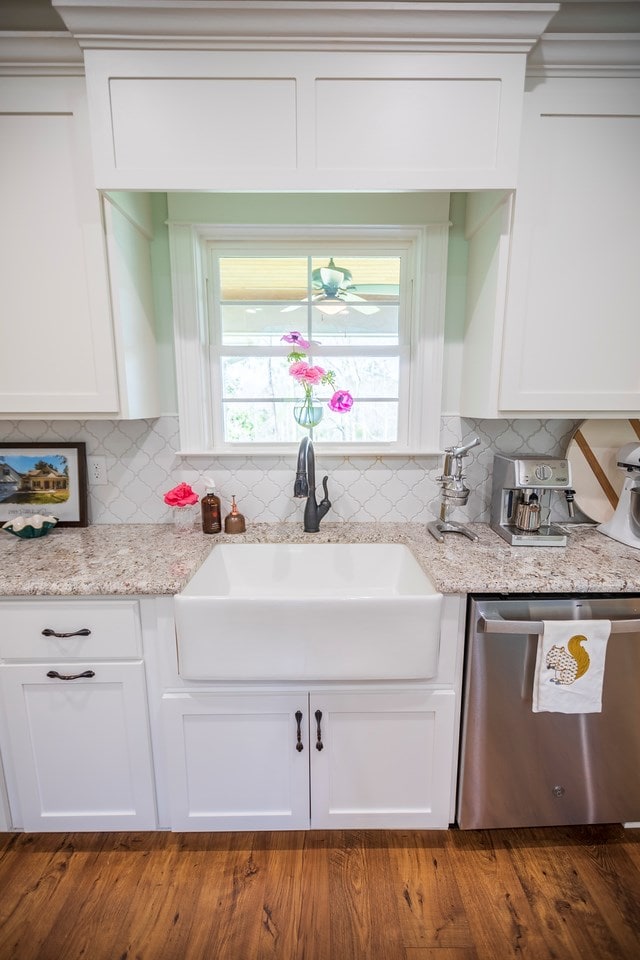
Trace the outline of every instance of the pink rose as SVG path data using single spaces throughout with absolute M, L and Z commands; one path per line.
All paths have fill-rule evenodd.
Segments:
M 325 376 L 326 372 L 321 366 L 309 366 L 303 377 L 304 381 L 309 384 L 314 385 L 320 384 Z
M 190 485 L 186 483 L 181 483 L 164 495 L 164 502 L 171 506 L 183 507 L 197 503 L 199 499 L 198 495 L 194 492 Z
M 303 360 L 294 362 L 290 367 L 289 372 L 291 376 L 304 385 L 316 385 L 321 383 L 326 375 L 326 371 L 321 366 L 311 366 Z
M 301 360 L 293 363 L 289 369 L 289 374 L 296 379 L 300 381 L 304 380 L 306 373 L 310 368 L 308 362 Z
M 340 390 L 335 392 L 328 404 L 329 408 L 334 412 L 341 412 L 339 413 L 349 412 L 354 402 L 352 395 L 348 391 Z

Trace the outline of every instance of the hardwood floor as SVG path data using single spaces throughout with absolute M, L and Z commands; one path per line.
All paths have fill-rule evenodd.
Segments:
M 395 832 L 382 831 L 209 834 L 130 833 L 110 834 L 0 834 L 0 960 L 349 960 L 505 960 L 510 957 L 549 960 L 635 960 L 640 956 L 640 830 L 625 831 L 619 826 L 491 831 Z

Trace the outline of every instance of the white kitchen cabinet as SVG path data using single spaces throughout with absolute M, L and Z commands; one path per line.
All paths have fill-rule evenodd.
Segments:
M 168 786 L 172 830 L 305 829 L 309 824 L 309 760 L 306 692 L 231 694 L 199 692 L 165 693 L 162 706 L 169 773 Z M 299 742 L 296 711 L 301 711 Z
M 341 50 L 169 50 L 86 49 L 85 60 L 90 101 L 96 183 L 104 189 L 240 190 L 441 190 L 514 186 L 526 55 L 525 44 L 505 54 L 497 50 L 477 51 L 474 46 L 433 50 L 427 41 L 401 53 L 390 43 L 385 51 Z
M 0 665 L 0 681 L 7 715 L 9 748 L 13 759 L 22 818 L 14 817 L 28 831 L 154 829 L 155 819 L 145 700 L 144 668 L 142 663 L 91 663 L 78 663 L 16 664 Z M 63 679 L 52 678 L 53 671 L 59 673 Z
M 128 308 L 119 292 L 124 284 L 115 278 L 110 290 L 102 200 L 94 184 L 84 77 L 78 76 L 1 76 L 0 85 L 0 203 L 3 218 L 0 227 L 0 286 L 2 290 L 2 351 L 0 355 L 0 418 L 150 417 L 158 415 L 152 316 L 141 320 L 142 307 Z M 136 262 L 136 298 L 150 305 L 150 280 Z M 108 222 L 111 236 L 122 238 L 124 227 Z M 110 245 L 115 266 L 122 268 L 115 239 Z
M 558 8 L 551 4 L 465 4 L 313 3 L 260 2 L 249 6 L 237 3 L 187 5 L 175 0 L 150 5 L 143 29 L 136 3 L 87 4 L 80 2 L 57 4 L 67 26 L 83 47 L 90 100 L 96 183 L 106 189 L 213 190 L 441 190 L 514 186 L 526 57 Z
M 619 77 L 548 77 L 529 80 L 525 96 L 520 167 L 512 214 L 509 197 L 482 216 L 486 198 L 472 197 L 468 212 L 470 264 L 461 413 L 467 416 L 630 416 L 640 411 L 640 325 L 636 308 L 640 300 L 640 272 L 638 268 L 638 224 L 640 220 L 640 79 Z
M 145 679 L 137 604 L 132 601 L 3 601 L 0 605 L 0 687 L 2 699 L 0 742 L 5 769 L 13 827 L 33 831 L 152 829 L 156 828 L 155 797 Z
M 455 747 L 454 743 L 455 691 L 422 688 L 411 691 L 322 691 L 311 694 L 309 716 L 312 730 L 310 738 L 311 770 L 311 827 L 316 828 L 394 828 L 417 829 L 448 828 L 449 822 L 450 784 Z
M 165 693 L 163 700 L 172 830 L 304 829 L 309 828 L 446 828 L 449 823 L 452 770 L 455 754 L 456 695 L 452 689 L 384 689 L 365 686 L 356 690 L 327 689 L 225 693 L 202 691 Z
M 0 833 L 7 832 L 10 828 L 11 821 L 9 805 L 5 782 L 4 771 L 0 763 Z

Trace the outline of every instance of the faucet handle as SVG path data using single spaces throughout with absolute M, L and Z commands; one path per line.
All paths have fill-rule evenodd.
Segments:
M 328 511 L 331 505 L 328 494 L 328 475 L 323 477 L 322 481 L 322 485 L 324 493 L 324 497 L 320 504 L 323 508 L 325 505 Z

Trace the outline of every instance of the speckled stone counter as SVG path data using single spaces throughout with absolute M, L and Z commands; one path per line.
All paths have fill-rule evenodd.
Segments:
M 0 532 L 0 596 L 170 595 L 180 591 L 216 543 L 269 542 L 398 542 L 407 544 L 441 593 L 452 594 L 483 592 L 519 593 L 640 592 L 640 551 L 624 546 L 601 535 L 591 526 L 571 527 L 567 548 L 510 547 L 483 524 L 471 525 L 480 538 L 476 544 L 459 535 L 447 535 L 443 544 L 436 542 L 423 524 L 383 523 L 324 523 L 317 534 L 303 534 L 302 524 L 252 524 L 247 534 L 208 536 L 198 530 L 186 531 L 170 525 L 96 525 L 81 529 L 71 528 L 58 529 L 42 539 L 22 540 Z

